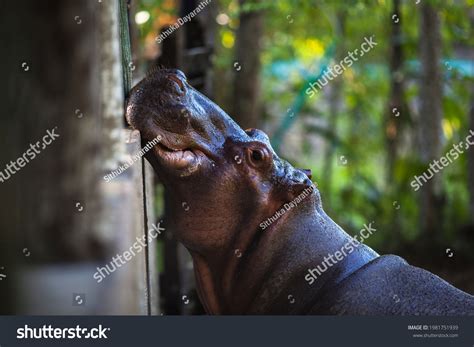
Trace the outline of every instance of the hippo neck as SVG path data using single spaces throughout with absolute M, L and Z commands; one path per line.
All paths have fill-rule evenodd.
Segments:
M 296 208 L 276 227 L 267 231 L 256 230 L 253 239 L 246 249 L 242 249 L 242 257 L 237 257 L 232 251 L 233 247 L 213 255 L 191 253 L 193 257 L 199 295 L 208 313 L 215 314 L 302 314 L 312 305 L 317 304 L 317 298 L 324 292 L 378 256 L 378 254 L 365 245 L 360 245 L 352 252 L 336 263 L 326 268 L 311 285 L 304 279 L 309 270 L 321 266 L 329 254 L 334 254 L 350 241 L 351 237 L 340 228 L 322 209 L 314 198 L 306 203 Z

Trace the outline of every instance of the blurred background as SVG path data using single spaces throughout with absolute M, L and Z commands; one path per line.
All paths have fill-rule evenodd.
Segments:
M 244 128 L 257 127 L 267 132 L 277 152 L 296 166 L 311 168 L 322 195 L 324 206 L 329 215 L 349 233 L 354 235 L 366 221 L 375 221 L 378 232 L 366 242 L 381 253 L 397 253 L 412 263 L 430 270 L 470 293 L 474 293 L 474 150 L 469 150 L 416 192 L 409 186 L 415 175 L 421 176 L 433 159 L 438 159 L 466 137 L 474 126 L 474 1 L 411 1 L 389 0 L 367 1 L 308 1 L 286 0 L 272 1 L 214 0 L 206 8 L 206 13 L 185 24 L 160 44 L 156 44 L 157 33 L 162 32 L 198 5 L 199 1 L 141 0 L 136 3 L 134 53 L 143 71 L 156 64 L 184 69 L 193 85 L 212 98 Z M 312 98 L 304 92 L 328 67 L 341 61 L 372 35 L 377 45 Z M 163 204 L 158 196 L 158 207 Z
M 14 116 L 4 125 L 3 147 L 11 147 L 13 125 L 28 142 L 44 119 L 37 115 L 62 98 L 60 93 L 77 96 L 67 107 L 67 114 L 84 113 L 86 152 L 80 151 L 79 156 L 87 159 L 86 164 L 64 163 L 51 174 L 56 182 L 69 182 L 62 189 L 68 192 L 67 203 L 72 206 L 82 201 L 89 212 L 87 200 L 94 201 L 94 213 L 100 215 L 101 230 L 96 233 L 97 219 L 91 218 L 88 225 L 74 220 L 75 232 L 52 224 L 65 202 L 57 200 L 50 207 L 31 210 L 49 221 L 45 227 L 50 238 L 53 230 L 64 239 L 72 232 L 83 249 L 72 252 L 62 242 L 31 253 L 38 256 L 35 264 L 62 264 L 57 277 L 61 283 L 72 270 L 64 270 L 64 263 L 91 263 L 84 276 L 109 259 L 111 243 L 126 250 L 129 239 L 118 241 L 114 228 L 126 228 L 117 220 L 138 206 L 145 211 L 145 219 L 130 213 L 143 227 L 164 218 L 163 189 L 144 162 L 129 182 L 117 182 L 117 188 L 93 189 L 105 172 L 117 167 L 127 150 L 117 148 L 127 143 L 129 155 L 139 150 L 139 141 L 126 132 L 122 106 L 129 88 L 155 66 L 174 67 L 185 71 L 190 84 L 216 102 L 244 128 L 257 127 L 267 132 L 276 151 L 295 166 L 310 168 L 321 192 L 325 211 L 352 236 L 366 223 L 374 220 L 377 232 L 366 242 L 380 253 L 397 253 L 414 265 L 428 269 L 463 290 L 474 294 L 474 149 L 467 150 L 415 192 L 410 183 L 416 176 L 421 176 L 433 160 L 441 158 L 474 129 L 474 0 L 379 0 L 375 1 L 271 0 L 149 0 L 119 1 L 109 6 L 105 0 L 91 1 L 86 5 L 71 1 L 35 13 L 43 14 L 41 21 L 34 14 L 28 17 L 26 27 L 38 32 L 25 34 L 25 42 L 42 42 L 31 45 L 30 56 L 42 54 L 43 72 L 35 81 L 51 78 L 48 72 L 57 71 L 56 86 L 44 91 L 41 86 L 11 88 L 18 85 L 19 75 L 12 75 L 4 95 L 9 95 L 14 115 L 26 112 L 17 106 L 36 90 L 51 95 L 40 108 L 31 106 L 29 111 L 35 121 L 25 131 Z M 202 314 L 203 310 L 195 293 L 192 263 L 187 251 L 175 241 L 172 230 L 167 229 L 154 245 L 155 249 L 125 277 L 109 286 L 136 280 L 143 284 L 117 298 L 117 302 L 131 296 L 144 296 L 136 309 L 99 308 L 104 292 L 97 293 L 94 283 L 82 290 L 92 297 L 91 309 L 83 313 Z M 10 200 L 3 219 L 9 221 L 10 249 L 28 247 L 34 251 L 46 236 L 19 238 L 24 233 L 25 202 Z M 345 58 L 371 36 L 378 44 L 312 97 L 305 92 L 310 83 L 318 80 L 327 69 Z M 32 172 L 29 180 L 27 173 L 17 179 L 22 188 L 11 185 L 10 195 L 17 197 L 21 189 L 37 190 L 38 171 Z M 3 25 L 12 32 L 11 47 L 17 45 L 25 29 L 11 19 Z M 87 181 L 63 170 L 72 165 L 82 174 L 88 165 L 98 173 Z M 19 68 L 28 55 L 20 50 L 11 50 L 11 64 Z M 57 86 L 64 77 L 64 71 L 78 74 L 64 93 Z M 56 26 L 49 29 L 50 44 L 38 38 L 47 18 Z M 29 271 L 13 290 L 37 283 Z M 138 200 L 130 205 L 117 198 L 135 196 L 134 188 L 140 191 Z M 55 312 L 47 302 L 38 311 L 26 309 L 20 312 Z M 84 195 L 84 189 L 69 190 L 78 180 L 92 196 Z M 82 25 L 78 41 L 71 40 L 78 25 Z M 69 125 L 69 135 L 80 133 L 76 125 Z M 63 70 L 48 63 L 56 59 L 63 63 Z M 181 20 L 199 7 L 190 22 Z M 7 162 L 22 152 L 11 150 Z M 122 75 L 110 67 L 115 65 L 126 70 Z M 133 279 L 137 271 L 141 268 L 146 276 Z M 77 95 L 85 91 L 85 102 L 78 102 Z M 118 84 L 124 84 L 123 91 L 111 92 Z M 56 45 L 48 54 L 39 52 L 48 49 L 48 45 Z M 83 312 L 69 308 L 64 312 L 76 314 Z M 31 59 L 31 73 L 35 73 L 35 59 Z M 95 94 L 97 107 L 90 109 Z M 19 312 L 12 306 L 7 312 Z M 88 77 L 86 84 L 77 82 Z M 55 119 L 61 122 L 59 110 Z

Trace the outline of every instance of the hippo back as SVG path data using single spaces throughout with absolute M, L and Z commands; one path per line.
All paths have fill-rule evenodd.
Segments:
M 360 315 L 469 315 L 474 315 L 474 296 L 467 294 L 456 288 L 437 276 L 425 270 L 410 265 L 402 258 L 392 255 L 385 255 L 377 258 L 370 262 L 335 286 L 326 289 L 320 300 L 310 310 L 309 314 L 337 314 Z

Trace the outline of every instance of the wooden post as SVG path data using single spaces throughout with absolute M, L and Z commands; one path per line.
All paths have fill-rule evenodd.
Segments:
M 89 1 L 57 0 L 46 3 L 40 2 L 9 2 L 4 9 L 10 13 L 0 25 L 8 35 L 4 46 L 8 52 L 2 89 L 7 117 L 2 118 L 2 147 L 8 149 L 0 165 L 21 157 L 28 148 L 53 130 L 60 136 L 38 152 L 37 156 L 0 187 L 8 191 L 0 210 L 8 216 L 1 232 L 1 246 L 8 245 L 9 253 L 0 252 L 0 266 L 8 268 L 8 276 L 1 288 L 14 288 L 17 301 L 6 311 L 27 314 L 145 314 L 156 313 L 157 282 L 150 290 L 153 269 L 149 260 L 155 253 L 153 246 L 145 248 L 98 283 L 93 276 L 99 267 L 103 267 L 132 246 L 138 237 L 143 237 L 149 225 L 150 212 L 144 213 L 149 207 L 150 186 L 143 170 L 146 166 L 141 159 L 108 183 L 103 177 L 133 158 L 141 149 L 140 139 L 124 128 L 124 93 L 129 90 L 131 69 L 122 69 L 129 66 L 129 47 L 121 41 L 125 26 L 120 30 L 120 8 L 126 1 Z

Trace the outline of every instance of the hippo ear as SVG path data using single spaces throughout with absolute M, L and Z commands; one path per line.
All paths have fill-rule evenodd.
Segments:
M 255 140 L 261 141 L 267 144 L 268 146 L 270 143 L 270 141 L 268 136 L 264 131 L 257 129 L 253 128 L 250 128 L 245 130 L 246 134 L 250 137 Z

